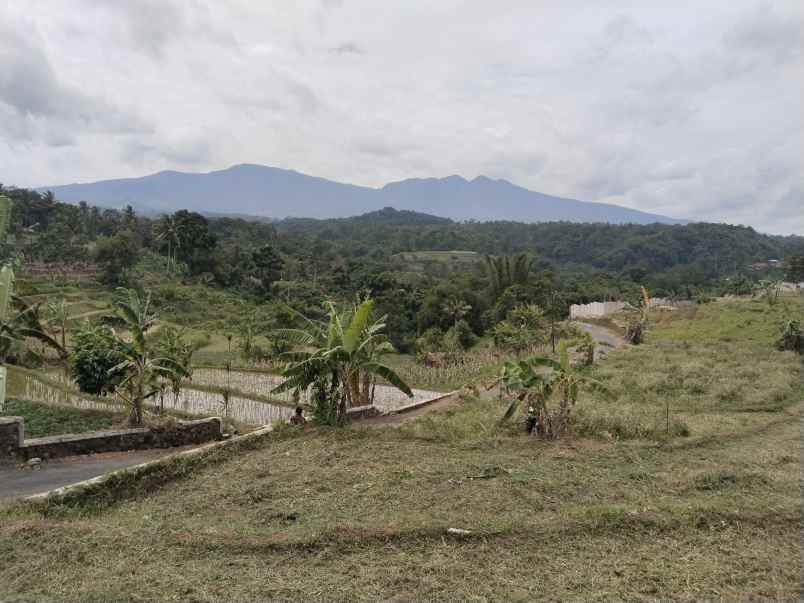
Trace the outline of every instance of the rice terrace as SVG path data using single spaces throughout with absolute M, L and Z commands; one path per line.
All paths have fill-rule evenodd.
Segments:
M 804 224 L 800 171 L 803 4 L 715 0 L 694 8 L 667 3 L 536 3 L 319 1 L 279 2 L 9 0 L 0 11 L 0 601 L 93 602 L 431 601 L 784 602 L 802 600 L 802 414 L 804 410 Z

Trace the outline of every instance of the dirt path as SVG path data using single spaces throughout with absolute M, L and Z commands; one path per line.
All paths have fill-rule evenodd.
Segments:
M 102 475 L 109 472 L 145 462 L 176 452 L 180 448 L 157 449 L 123 452 L 114 452 L 83 456 L 68 457 L 43 463 L 39 470 L 21 469 L 16 465 L 0 466 L 0 499 L 34 495 Z

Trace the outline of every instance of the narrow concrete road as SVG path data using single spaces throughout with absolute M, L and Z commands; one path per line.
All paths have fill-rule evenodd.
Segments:
M 360 420 L 358 424 L 372 427 L 389 425 L 398 426 L 415 420 L 424 414 L 451 406 L 458 398 L 458 394 L 453 394 L 431 403 L 405 412 L 378 416 Z
M 74 483 L 102 475 L 109 472 L 155 459 L 176 452 L 180 448 L 169 448 L 122 452 L 114 452 L 64 458 L 42 463 L 41 468 L 37 470 L 27 469 L 20 469 L 18 465 L 0 465 L 0 499 L 4 499 L 34 495 Z
M 598 361 L 610 351 L 622 346 L 626 343 L 623 337 L 614 331 L 605 327 L 591 323 L 577 322 L 578 326 L 592 336 L 598 344 L 595 349 L 595 361 Z

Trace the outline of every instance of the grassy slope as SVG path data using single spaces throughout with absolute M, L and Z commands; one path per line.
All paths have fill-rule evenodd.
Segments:
M 71 433 L 80 433 L 113 428 L 124 421 L 125 417 L 117 414 L 63 407 L 58 407 L 22 400 L 8 399 L 0 412 L 0 416 L 22 416 L 25 421 L 24 426 L 26 438 L 34 438 Z
M 705 306 L 693 316 L 658 316 L 647 345 L 614 354 L 598 372 L 623 399 L 624 417 L 642 420 L 664 412 L 664 397 L 669 397 L 692 433 L 689 437 L 645 440 L 578 439 L 546 444 L 493 426 L 501 410 L 496 401 L 474 399 L 403 428 L 308 431 L 295 437 L 270 439 L 263 448 L 203 470 L 192 479 L 169 484 L 155 494 L 93 513 L 80 508 L 47 517 L 14 509 L 0 524 L 0 596 L 59 599 L 253 600 L 270 598 L 373 600 L 395 597 L 420 599 L 607 600 L 797 598 L 799 586 L 800 538 L 799 441 L 801 370 L 798 358 L 771 350 L 773 324 L 780 313 L 749 304 Z M 617 412 L 617 402 L 586 399 L 579 427 L 589 424 L 588 413 Z M 742 389 L 740 396 L 722 391 L 727 374 L 734 375 Z M 685 379 L 669 388 L 666 380 L 677 363 Z M 471 529 L 470 536 L 450 536 L 448 527 Z

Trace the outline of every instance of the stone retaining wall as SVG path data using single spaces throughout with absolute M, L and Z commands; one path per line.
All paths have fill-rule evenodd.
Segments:
M 36 457 L 46 459 L 105 452 L 155 448 L 164 448 L 198 444 L 222 439 L 222 420 L 216 417 L 193 421 L 180 421 L 167 427 L 139 428 L 91 432 L 80 434 L 68 434 L 23 440 L 24 422 L 22 417 L 0 417 L 0 458 L 5 457 L 28 459 Z

